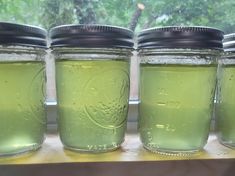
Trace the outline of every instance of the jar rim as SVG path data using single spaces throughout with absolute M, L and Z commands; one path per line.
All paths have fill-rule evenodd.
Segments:
M 38 27 L 30 25 L 25 25 L 21 24 L 4 22 L 0 22 L 0 44 L 3 45 L 13 45 L 28 46 L 46 48 L 47 46 L 47 39 L 46 41 L 47 32 L 45 29 Z
M 220 30 L 219 29 L 201 26 L 170 26 L 168 27 L 160 27 L 147 29 L 140 32 L 138 36 L 138 48 L 144 48 L 148 49 L 157 48 L 176 48 L 207 49 L 211 49 L 222 50 L 223 48 L 222 42 L 224 33 Z
M 78 25 L 64 25 L 55 27 L 50 30 L 51 48 L 60 47 L 73 47 L 94 48 L 133 48 L 134 43 L 133 40 L 133 31 L 130 30 L 125 28 L 114 26 L 94 24 L 82 24 Z

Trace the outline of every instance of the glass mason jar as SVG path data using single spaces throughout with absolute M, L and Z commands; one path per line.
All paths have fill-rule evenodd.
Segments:
M 10 155 L 38 149 L 41 145 L 44 139 L 44 135 L 46 128 L 45 101 L 45 63 L 46 31 L 43 29 L 35 27 L 10 23 L 0 23 L 0 127 L 1 131 L 0 136 L 0 156 Z
M 51 45 L 56 63 L 56 81 L 58 109 L 58 121 L 60 138 L 65 148 L 72 150 L 86 152 L 105 152 L 118 148 L 124 140 L 124 136 L 126 128 L 129 94 L 129 76 L 130 58 L 133 45 L 132 37 L 133 35 L 132 31 L 122 28 L 109 26 L 91 25 L 67 25 L 53 28 L 50 34 L 52 42 Z
M 139 129 L 141 140 L 145 148 L 151 151 L 166 154 L 188 154 L 202 149 L 206 143 L 209 134 L 211 117 L 212 115 L 214 95 L 216 84 L 217 60 L 222 49 L 222 43 L 223 33 L 217 29 L 197 27 L 167 27 L 163 28 L 154 28 L 145 30 L 140 33 L 138 37 L 138 45 L 140 61 L 140 84 L 139 125 Z
M 224 50 L 225 52 L 223 56 L 219 61 L 218 74 L 217 100 L 216 107 L 216 124 L 217 136 L 220 142 L 226 146 L 234 148 L 235 146 L 235 130 L 234 126 L 235 122 L 235 92 L 234 94 L 235 86 L 235 34 L 227 34 L 229 35 L 225 35 L 224 44 Z

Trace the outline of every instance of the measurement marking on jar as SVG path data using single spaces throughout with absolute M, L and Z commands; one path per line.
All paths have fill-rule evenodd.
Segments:
M 164 102 L 157 102 L 157 105 L 160 106 L 165 106 L 167 104 Z
M 165 128 L 165 126 L 161 124 L 156 124 L 156 127 L 161 129 Z

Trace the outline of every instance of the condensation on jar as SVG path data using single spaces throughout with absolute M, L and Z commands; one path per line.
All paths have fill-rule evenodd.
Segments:
M 217 94 L 216 109 L 216 126 L 217 136 L 220 142 L 226 146 L 233 148 L 235 147 L 235 130 L 234 126 L 235 120 L 234 116 L 235 114 L 235 94 L 233 93 L 235 89 L 235 33 L 226 35 L 223 42 L 224 50 L 225 51 L 222 57 L 219 61 L 218 74 Z
M 130 58 L 133 45 L 132 36 L 133 38 L 133 32 L 127 29 L 109 26 L 91 25 L 66 25 L 53 28 L 50 33 L 51 41 L 52 39 L 51 47 L 55 58 L 56 68 L 56 81 L 58 109 L 58 121 L 60 138 L 65 148 L 72 150 L 86 152 L 105 152 L 118 148 L 124 140 L 124 136 L 126 128 L 127 114 L 128 110 L 129 88 L 129 76 Z
M 153 28 L 142 31 L 138 36 L 138 45 L 140 64 L 140 97 L 138 127 L 140 134 L 141 140 L 145 148 L 151 151 L 166 154 L 178 155 L 183 154 L 189 154 L 201 150 L 206 144 L 210 129 L 210 125 L 213 107 L 213 103 L 216 84 L 217 60 L 220 56 L 222 45 L 223 33 L 219 30 L 211 28 L 201 27 L 167 27 L 163 28 Z
M 0 98 L 0 127 L 1 131 L 0 136 L 0 156 L 11 155 L 38 149 L 43 142 L 46 129 L 45 100 L 45 62 L 46 36 L 47 34 L 45 30 L 37 27 L 32 26 L 1 22 L 0 25 Z

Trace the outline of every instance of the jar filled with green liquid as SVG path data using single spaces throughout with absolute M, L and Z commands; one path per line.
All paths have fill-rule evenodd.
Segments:
M 201 150 L 206 143 L 208 138 L 213 107 L 213 102 L 216 84 L 217 60 L 219 58 L 222 46 L 223 33 L 219 30 L 211 28 L 201 27 L 166 27 L 164 28 L 153 28 L 142 31 L 138 36 L 138 45 L 140 61 L 140 84 L 139 125 L 139 129 L 141 140 L 145 148 L 151 151 L 166 154 L 189 154 Z
M 60 138 L 65 148 L 72 150 L 84 152 L 104 152 L 114 150 L 120 146 L 123 141 L 126 128 L 127 114 L 128 110 L 129 88 L 129 66 L 131 53 L 133 45 L 132 37 L 134 32 L 123 28 L 109 26 L 93 25 L 66 25 L 53 28 L 50 33 L 50 36 L 52 41 L 51 45 L 56 63 L 56 81 L 58 109 L 58 121 Z
M 216 118 L 217 136 L 220 142 L 226 146 L 234 148 L 235 146 L 235 130 L 234 126 L 235 122 L 235 71 L 235 34 L 227 34 L 229 35 L 225 35 L 224 43 L 224 50 L 225 52 L 223 56 L 219 61 L 218 74 L 217 100 L 216 107 Z
M 1 22 L 0 25 L 0 127 L 1 131 L 0 136 L 0 156 L 11 155 L 34 150 L 38 149 L 41 145 L 44 139 L 44 135 L 46 128 L 45 101 L 45 62 L 46 34 L 45 30 L 37 27 L 10 23 L 5 23 Z

